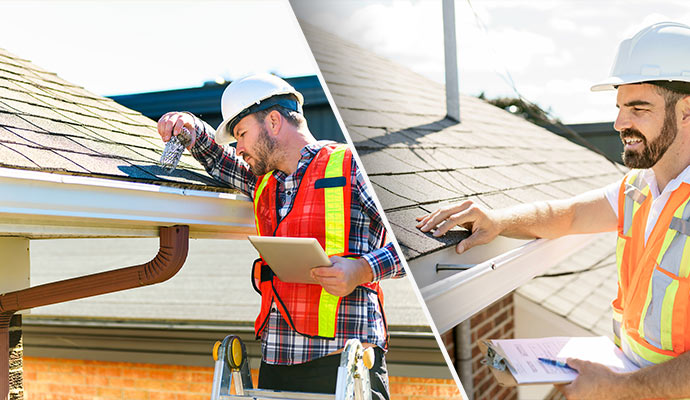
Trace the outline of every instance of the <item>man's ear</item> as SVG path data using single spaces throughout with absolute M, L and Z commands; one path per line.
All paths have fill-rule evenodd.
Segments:
M 267 124 L 267 128 L 270 134 L 277 136 L 285 120 L 278 110 L 273 110 L 266 116 L 265 120 Z
M 678 110 L 680 114 L 681 118 L 681 124 L 686 127 L 690 129 L 690 95 L 687 95 L 678 101 Z

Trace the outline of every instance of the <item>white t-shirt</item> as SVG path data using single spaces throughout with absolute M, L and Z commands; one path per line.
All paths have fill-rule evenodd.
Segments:
M 682 182 L 690 183 L 690 166 L 688 166 L 675 178 L 669 182 L 660 194 L 655 175 L 652 169 L 648 169 L 640 171 L 640 177 L 644 179 L 648 184 L 650 189 L 650 193 L 652 197 L 652 203 L 646 226 L 645 237 L 645 244 L 654 227 L 657 219 L 669 198 L 671 193 L 679 187 Z M 618 217 L 618 199 L 620 187 L 622 180 L 611 184 L 602 189 L 605 191 L 606 197 L 614 211 Z

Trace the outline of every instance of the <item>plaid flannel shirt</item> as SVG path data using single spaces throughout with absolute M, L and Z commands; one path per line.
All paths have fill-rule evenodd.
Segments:
M 342 299 L 338 315 L 336 335 L 333 340 L 306 337 L 294 332 L 273 304 L 267 324 L 261 338 L 263 361 L 272 364 L 288 365 L 302 363 L 322 357 L 344 347 L 346 340 L 353 338 L 385 348 L 387 340 L 384 317 L 375 292 L 360 286 Z M 352 158 L 352 195 L 349 248 L 366 259 L 372 268 L 374 281 L 390 278 L 399 278 L 405 275 L 397 253 L 391 243 L 379 247 L 384 240 L 386 233 L 381 217 L 354 158 Z M 258 178 L 250 172 L 248 165 L 236 155 L 234 147 L 220 146 L 213 140 L 214 130 L 197 118 L 196 124 L 197 138 L 191 152 L 211 176 L 234 187 L 253 198 Z M 292 207 L 296 190 L 311 160 L 328 141 L 319 141 L 303 148 L 296 172 L 288 176 L 278 170 L 273 173 L 278 182 L 279 208 L 279 219 L 283 218 Z

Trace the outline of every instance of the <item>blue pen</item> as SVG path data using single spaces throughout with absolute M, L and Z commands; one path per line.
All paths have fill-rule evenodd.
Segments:
M 539 357 L 538 360 L 547 364 L 564 368 L 577 372 L 578 371 L 571 367 L 565 362 L 552 359 Z

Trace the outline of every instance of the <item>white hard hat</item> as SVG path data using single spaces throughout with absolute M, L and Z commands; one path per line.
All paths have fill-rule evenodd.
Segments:
M 259 73 L 234 81 L 224 89 L 221 101 L 221 108 L 223 121 L 216 130 L 215 141 L 220 145 L 231 143 L 235 141 L 232 130 L 237 123 L 245 116 L 255 112 L 263 110 L 275 105 L 279 105 L 291 110 L 302 113 L 303 96 L 284 80 L 274 75 L 266 73 Z M 291 100 L 285 97 L 273 97 L 281 95 L 294 95 L 298 101 Z
M 642 30 L 630 39 L 623 40 L 620 45 L 609 77 L 591 87 L 591 91 L 610 90 L 619 85 L 653 81 L 682 82 L 690 83 L 690 27 L 681 23 L 669 22 L 662 22 L 650 26 Z

